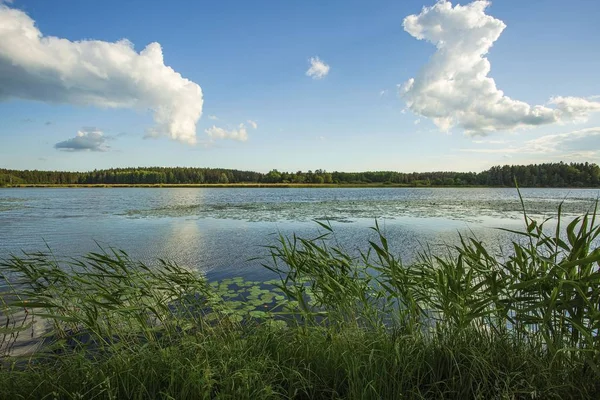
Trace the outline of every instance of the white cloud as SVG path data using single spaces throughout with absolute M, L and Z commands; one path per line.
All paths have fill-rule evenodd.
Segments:
M 321 79 L 328 75 L 330 70 L 330 66 L 325 63 L 318 57 L 311 57 L 309 60 L 311 67 L 306 71 L 306 75 L 311 77 L 314 79 Z
M 419 119 L 417 119 L 413 121 L 414 125 L 416 125 L 420 124 L 421 120 Z
M 563 133 L 547 135 L 538 138 L 525 141 L 522 145 L 505 148 L 484 148 L 462 149 L 459 151 L 466 152 L 495 154 L 493 153 L 513 154 L 517 153 L 524 154 L 540 154 L 549 155 L 553 154 L 586 156 L 591 157 L 597 155 L 600 151 L 600 127 L 595 127 Z M 490 144 L 495 144 L 494 141 L 486 141 Z
M 474 140 L 471 142 L 478 144 L 505 144 L 509 143 L 509 141 L 503 140 Z
M 102 134 L 104 133 L 96 128 L 83 128 L 78 131 L 75 137 L 55 144 L 54 147 L 59 150 L 72 151 L 108 151 L 110 147 L 106 145 L 106 140 L 110 139 Z
M 386 90 L 381 90 L 379 93 L 379 94 L 381 97 L 387 94 L 388 91 Z
M 531 150 L 532 152 L 549 153 L 563 151 L 595 151 L 600 150 L 600 127 L 594 127 L 566 133 L 548 135 L 527 141 L 524 147 Z
M 226 130 L 226 129 L 214 126 L 205 130 L 208 136 L 212 139 L 230 139 L 245 142 L 248 138 L 247 130 L 244 124 L 240 124 L 237 129 Z
M 214 115 L 210 115 L 209 114 L 208 119 L 213 120 L 217 120 L 220 119 L 216 116 Z
M 485 148 L 465 149 L 461 149 L 458 151 L 469 153 L 473 153 L 494 154 L 498 154 L 521 153 L 530 153 L 527 151 L 523 151 L 523 148 L 512 147 L 507 148 Z
M 550 99 L 549 103 L 555 105 L 557 110 L 560 111 L 560 117 L 566 119 L 582 122 L 586 121 L 589 113 L 600 111 L 600 102 L 596 102 L 584 98 L 570 97 L 564 97 L 558 96 Z
M 252 120 L 249 120 L 247 121 L 250 126 L 254 129 L 257 129 L 258 127 L 258 126 L 257 122 L 256 122 Z
M 400 92 L 410 110 L 418 115 L 429 118 L 442 130 L 446 131 L 455 126 L 463 128 L 466 133 L 472 135 L 485 134 L 500 130 L 510 130 L 560 122 L 585 120 L 590 112 L 600 111 L 600 103 L 587 99 L 572 97 L 554 97 L 549 102 L 554 108 L 541 105 L 533 106 L 506 96 L 503 91 L 497 88 L 494 79 L 488 76 L 491 62 L 485 57 L 506 26 L 502 21 L 484 13 L 490 3 L 486 1 L 475 1 L 469 4 L 452 6 L 449 1 L 440 0 L 434 6 L 424 7 L 420 14 L 407 16 L 403 22 L 404 30 L 417 39 L 427 41 L 435 45 L 437 50 L 426 65 L 421 70 L 416 78 L 411 78 L 400 87 Z
M 17 98 L 55 103 L 80 104 L 111 108 L 132 108 L 152 111 L 156 125 L 150 130 L 149 136 L 166 136 L 179 141 L 192 144 L 196 142 L 196 124 L 202 114 L 203 98 L 200 86 L 182 76 L 164 63 L 162 50 L 160 44 L 152 43 L 139 53 L 134 50 L 132 43 L 124 39 L 114 43 L 94 40 L 71 41 L 66 39 L 43 35 L 29 16 L 22 11 L 0 4 L 0 101 Z

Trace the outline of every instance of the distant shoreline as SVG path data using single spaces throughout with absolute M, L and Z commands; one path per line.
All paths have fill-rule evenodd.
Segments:
M 35 187 L 186 187 L 282 188 L 399 187 L 514 187 L 517 181 L 520 187 L 561 188 L 581 188 L 600 187 L 600 166 L 593 163 L 574 163 L 566 164 L 562 162 L 541 164 L 496 166 L 482 172 L 463 172 L 441 171 L 407 173 L 394 171 L 330 172 L 319 169 L 312 171 L 283 172 L 273 169 L 266 173 L 232 169 L 189 167 L 139 167 L 115 168 L 83 172 L 23 170 L 10 170 L 0 168 L 0 186 Z
M 443 188 L 463 189 L 481 188 L 498 189 L 515 188 L 511 186 L 460 185 L 411 185 L 391 183 L 389 184 L 376 183 L 370 184 L 366 183 L 348 184 L 309 184 L 287 183 L 232 183 L 230 184 L 18 184 L 14 185 L 0 186 L 1 189 L 8 188 L 18 189 L 21 188 L 125 188 L 431 188 L 438 189 Z M 571 190 L 586 189 L 595 189 L 600 190 L 600 187 L 563 187 L 559 186 L 547 187 L 523 186 L 520 188 L 551 189 L 567 189 Z

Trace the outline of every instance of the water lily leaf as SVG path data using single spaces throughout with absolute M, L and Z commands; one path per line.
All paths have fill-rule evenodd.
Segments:
M 243 320 L 243 316 L 238 314 L 234 314 L 229 316 L 230 321 L 235 322 L 241 322 Z
M 281 320 L 277 320 L 269 319 L 271 320 L 267 320 L 266 323 L 269 327 L 276 329 L 284 329 L 288 327 L 287 323 L 285 321 Z
M 266 303 L 268 303 L 272 302 L 274 295 L 270 293 L 267 293 L 260 296 L 260 300 Z
M 261 311 L 255 310 L 257 311 L 253 311 L 249 312 L 249 315 L 254 318 L 263 318 L 267 316 L 267 313 L 263 311 Z

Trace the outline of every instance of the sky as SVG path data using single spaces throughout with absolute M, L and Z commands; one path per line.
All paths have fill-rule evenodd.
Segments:
M 379 0 L 281 1 L 277 0 L 153 1 L 0 0 L 0 168 L 80 171 L 116 167 L 159 166 L 217 167 L 261 171 L 333 170 L 344 171 L 390 170 L 399 171 L 480 171 L 495 165 L 552 162 L 600 162 L 600 23 L 600 2 L 589 0 L 523 2 L 519 0 L 459 2 L 424 0 Z

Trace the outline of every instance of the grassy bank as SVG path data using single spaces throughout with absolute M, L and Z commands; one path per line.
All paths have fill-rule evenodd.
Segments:
M 191 398 L 323 398 L 377 399 L 400 398 L 600 398 L 600 251 L 595 244 L 600 233 L 595 214 L 586 214 L 565 226 L 559 222 L 552 231 L 525 215 L 525 228 L 509 253 L 499 255 L 497 249 L 485 249 L 477 239 L 466 238 L 442 255 L 424 251 L 413 265 L 403 265 L 377 226 L 368 252 L 354 258 L 337 243 L 330 225 L 319 223 L 319 233 L 313 238 L 281 237 L 264 264 L 277 279 L 267 282 L 246 282 L 238 278 L 208 283 L 198 274 L 163 260 L 151 267 L 135 261 L 118 251 L 90 254 L 78 260 L 61 261 L 43 253 L 11 258 L 0 263 L 3 278 L 9 285 L 2 297 L 2 311 L 5 319 L 0 336 L 0 349 L 6 354 L 29 334 L 36 319 L 49 322 L 44 346 L 33 355 L 3 357 L 0 373 L 0 398 Z

